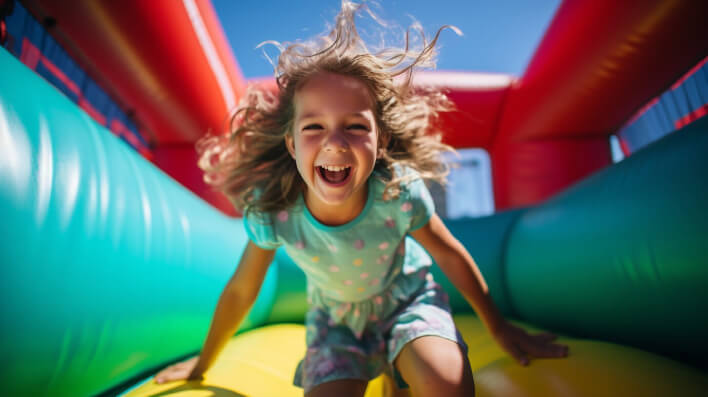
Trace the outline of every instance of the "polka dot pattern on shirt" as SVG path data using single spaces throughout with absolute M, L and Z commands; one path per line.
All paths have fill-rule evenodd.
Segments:
M 384 225 L 388 228 L 393 228 L 396 226 L 396 222 L 395 221 L 392 217 L 388 216 L 385 220 Z
M 405 237 L 411 226 L 419 226 L 433 207 L 427 203 L 429 199 L 423 182 L 419 180 L 409 184 L 401 184 L 401 194 L 384 201 L 375 199 L 383 197 L 386 185 L 383 179 L 371 178 L 370 183 L 371 201 L 367 203 L 367 212 L 351 224 L 336 226 L 321 225 L 306 211 L 302 210 L 304 202 L 301 197 L 296 205 L 291 208 L 273 213 L 271 222 L 263 222 L 256 213 L 248 218 L 249 237 L 258 243 L 266 245 L 284 245 L 288 254 L 307 274 L 309 283 L 326 291 L 328 295 L 343 302 L 350 301 L 357 302 L 380 293 L 381 289 L 402 273 L 409 274 L 411 266 L 405 267 L 410 262 L 416 267 L 423 263 L 417 259 L 426 253 L 418 254 L 418 248 L 406 249 Z
M 285 222 L 289 219 L 289 215 L 288 211 L 284 210 L 281 211 L 277 213 L 277 219 L 281 222 Z

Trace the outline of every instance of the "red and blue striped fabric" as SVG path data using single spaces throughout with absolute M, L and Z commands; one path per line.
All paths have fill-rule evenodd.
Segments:
M 22 61 L 28 67 L 44 78 L 75 103 L 97 122 L 107 128 L 146 158 L 152 159 L 152 151 L 149 144 L 140 132 L 134 121 L 123 108 L 106 93 L 69 55 L 47 31 L 51 29 L 52 21 L 45 21 L 43 26 L 21 4 L 14 2 L 11 14 L 4 18 L 7 35 L 3 46 L 11 53 Z
M 679 79 L 664 93 L 654 98 L 641 108 L 620 130 L 617 134 L 624 154 L 629 155 L 648 144 L 697 120 L 708 113 L 708 55 Z

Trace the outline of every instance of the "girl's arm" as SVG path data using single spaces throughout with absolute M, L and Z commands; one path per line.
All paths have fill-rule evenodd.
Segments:
M 237 330 L 239 325 L 255 300 L 265 277 L 268 266 L 274 257 L 275 251 L 263 249 L 249 241 L 234 274 L 225 287 L 218 301 L 209 331 L 201 352 L 199 356 L 163 369 L 155 378 L 157 383 L 186 379 L 201 379 L 205 371 L 212 365 L 219 353 Z
M 450 232 L 437 215 L 433 214 L 428 223 L 422 227 L 410 233 L 431 255 L 444 272 L 471 305 L 482 321 L 501 346 L 505 350 L 524 366 L 528 363 L 527 355 L 538 357 L 563 357 L 567 355 L 567 346 L 551 343 L 556 337 L 548 332 L 537 335 L 529 335 L 524 330 L 509 323 L 502 317 L 490 296 L 487 285 L 475 262 L 465 248 Z

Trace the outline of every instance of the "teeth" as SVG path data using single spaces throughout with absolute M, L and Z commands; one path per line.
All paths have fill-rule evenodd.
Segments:
M 325 169 L 326 170 L 334 172 L 342 171 L 350 167 L 339 166 L 323 165 L 321 167 Z

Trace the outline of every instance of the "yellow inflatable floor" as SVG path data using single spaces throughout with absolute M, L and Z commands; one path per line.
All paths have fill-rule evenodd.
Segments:
M 456 322 L 469 347 L 469 356 L 475 380 L 477 397 L 591 397 L 610 396 L 633 397 L 663 396 L 702 397 L 708 396 L 708 376 L 697 369 L 657 355 L 625 346 L 597 341 L 559 338 L 571 348 L 567 359 L 536 359 L 527 367 L 522 367 L 500 350 L 475 316 L 456 316 Z M 157 385 L 152 378 L 124 395 L 134 397 L 163 396 L 176 397 L 236 397 L 240 396 L 265 397 L 277 397 L 302 396 L 302 390 L 292 385 L 293 373 L 305 350 L 305 331 L 302 325 L 286 324 L 267 326 L 235 336 L 229 343 L 203 382 L 179 382 Z M 370 382 L 365 397 L 384 396 L 385 383 L 381 377 Z

